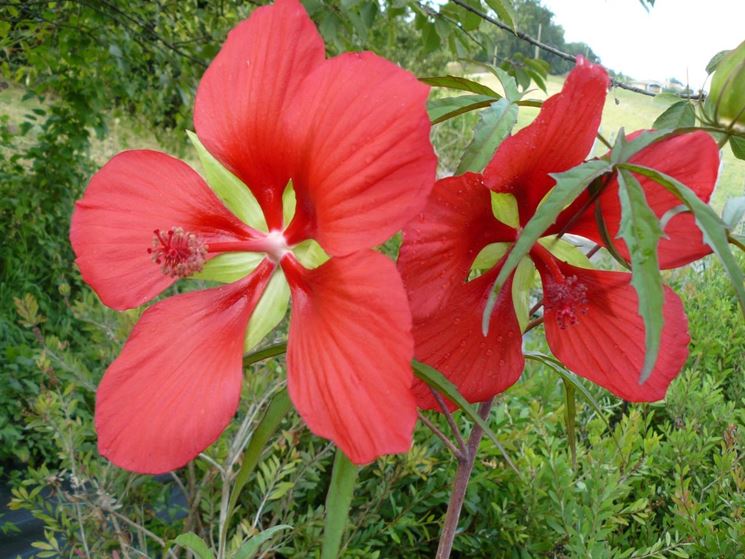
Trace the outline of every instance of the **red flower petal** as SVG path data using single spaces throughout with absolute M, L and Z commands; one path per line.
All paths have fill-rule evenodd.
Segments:
M 709 134 L 700 131 L 675 137 L 653 144 L 629 160 L 635 164 L 651 167 L 675 178 L 693 190 L 704 202 L 708 202 L 715 187 L 720 160 L 718 147 Z M 665 227 L 666 238 L 661 239 L 658 248 L 661 268 L 666 269 L 682 266 L 709 254 L 712 250 L 704 243 L 702 234 L 695 224 L 694 216 L 688 212 L 673 216 Z M 617 238 L 621 220 L 621 208 L 618 193 L 618 183 L 615 178 L 606 188 L 600 199 L 601 208 L 608 232 L 619 253 L 629 260 L 630 256 L 624 240 Z M 642 185 L 649 205 L 661 219 L 668 210 L 681 205 L 681 201 L 664 188 L 648 178 L 636 175 Z M 600 244 L 604 244 L 594 218 L 594 208 L 590 209 L 569 231 L 589 238 Z M 629 135 L 632 140 L 639 132 Z
M 227 286 L 175 296 L 158 303 L 146 311 L 136 325 L 119 356 L 107 370 L 97 392 L 95 422 L 100 453 L 122 468 L 143 473 L 161 473 L 181 467 L 216 440 L 234 415 L 239 401 L 242 378 L 242 355 L 244 334 L 248 320 L 271 274 L 273 267 L 266 259 L 249 278 Z
M 429 89 L 408 72 L 371 53 L 344 54 L 325 62 L 303 82 L 292 109 L 286 116 L 288 127 L 294 133 L 293 180 L 298 202 L 298 215 L 287 236 L 291 242 L 311 235 L 332 255 L 340 256 L 381 243 L 406 223 L 411 216 L 422 208 L 435 181 L 436 159 L 429 139 L 430 123 L 426 111 L 426 102 Z
M 574 278 L 569 288 L 557 281 L 556 277 L 538 262 L 544 288 L 546 338 L 552 351 L 569 369 L 629 401 L 654 401 L 663 399 L 670 382 L 679 373 L 687 358 L 689 337 L 686 317 L 680 298 L 669 288 L 665 286 L 664 323 L 658 361 L 648 380 L 643 385 L 638 382 L 645 354 L 645 341 L 643 321 L 637 312 L 638 300 L 635 290 L 630 284 L 631 274 L 578 268 L 555 260 L 565 278 Z M 564 318 L 560 317 L 561 310 L 565 311 Z
M 416 406 L 411 390 L 413 375 L 410 362 L 413 356 L 410 315 L 404 290 L 393 263 L 383 255 L 369 250 L 346 257 L 335 257 L 316 269 L 306 270 L 290 257 L 282 260 L 292 289 L 292 309 L 287 357 L 289 394 L 299 413 L 315 434 L 333 440 L 355 464 L 369 463 L 382 454 L 404 452 L 410 448 L 416 416 Z
M 520 211 L 521 224 L 525 224 L 535 212 L 539 203 L 555 182 L 548 174 L 565 171 L 581 163 L 591 150 L 599 125 L 609 82 L 607 74 L 602 67 L 582 61 L 570 72 L 561 92 L 546 100 L 537 118 L 530 124 L 503 142 L 484 171 L 485 182 L 493 191 L 513 193 L 517 198 Z
M 205 73 L 197 90 L 194 113 L 195 128 L 200 139 L 206 148 L 249 186 L 263 208 L 269 228 L 280 228 L 282 223 L 282 194 L 290 177 L 285 159 L 286 136 L 278 130 L 282 116 L 295 101 L 299 85 L 312 69 L 321 64 L 325 57 L 323 41 L 301 4 L 296 0 L 278 0 L 272 5 L 255 10 L 248 19 L 232 30 L 222 48 Z
M 524 367 L 524 360 L 522 352 L 522 335 L 516 316 L 511 295 L 512 279 L 506 283 L 497 301 L 487 337 L 482 335 L 482 316 L 485 304 L 499 269 L 495 268 L 489 272 L 453 290 L 450 296 L 436 312 L 429 317 L 414 321 L 415 357 L 437 369 L 453 382 L 465 398 L 471 403 L 484 401 L 504 391 L 517 381 Z M 424 382 L 417 380 L 414 390 L 419 406 L 428 409 L 439 409 L 429 388 Z
M 229 212 L 196 172 L 182 161 L 157 151 L 139 150 L 119 153 L 93 176 L 82 199 L 77 202 L 72 218 L 70 238 L 83 278 L 96 292 L 106 305 L 120 310 L 139 306 L 152 298 L 174 282 L 174 278 L 164 275 L 158 265 L 153 262 L 149 253 L 155 229 L 166 231 L 175 226 L 198 235 L 206 242 L 249 238 L 253 232 Z
M 455 290 L 463 287 L 475 258 L 484 247 L 493 242 L 515 240 L 515 231 L 497 221 L 491 211 L 490 192 L 483 184 L 480 175 L 469 173 L 461 176 L 447 178 L 437 182 L 423 212 L 408 224 L 404 231 L 398 264 L 409 298 L 415 320 L 431 315 Z

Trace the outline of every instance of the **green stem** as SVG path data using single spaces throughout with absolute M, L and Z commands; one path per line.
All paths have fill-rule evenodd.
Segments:
M 287 342 L 280 342 L 280 343 L 270 346 L 245 356 L 243 362 L 244 367 L 246 367 L 257 362 L 286 353 L 287 349 Z
M 741 250 L 745 252 L 745 244 L 731 234 L 728 234 L 728 239 L 729 243 L 733 244 L 739 248 Z
M 357 478 L 358 470 L 340 449 L 337 450 L 333 466 L 331 481 L 326 500 L 325 512 L 326 516 L 321 551 L 321 559 L 338 559 L 340 551 L 342 538 L 347 522 L 352 499 L 354 486 Z

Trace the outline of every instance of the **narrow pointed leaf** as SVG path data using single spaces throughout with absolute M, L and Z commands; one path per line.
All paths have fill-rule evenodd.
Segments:
M 348 519 L 354 488 L 358 473 L 358 469 L 346 456 L 341 450 L 337 449 L 332 472 L 331 483 L 327 495 L 325 507 L 325 521 L 321 552 L 321 559 L 338 559 L 342 538 Z
M 284 274 L 277 269 L 265 289 L 249 321 L 244 342 L 244 352 L 252 349 L 268 335 L 283 319 L 287 311 L 290 298 L 290 289 Z
M 491 191 L 490 195 L 492 212 L 496 219 L 505 224 L 515 229 L 519 229 L 519 213 L 517 201 L 514 195 L 509 193 L 499 193 Z
M 611 165 L 605 160 L 591 160 L 566 172 L 552 175 L 556 180 L 556 184 L 538 208 L 535 214 L 526 225 L 506 259 L 496 279 L 485 308 L 483 316 L 482 327 L 484 334 L 488 333 L 490 318 L 495 306 L 498 294 L 502 286 L 523 257 L 527 255 L 538 240 L 543 234 L 554 222 L 563 209 L 569 205 L 597 178 L 611 171 Z
M 575 390 L 574 385 L 565 379 L 563 379 L 565 394 L 565 419 L 568 443 L 570 450 L 573 468 L 576 468 L 577 464 L 576 443 L 576 411 Z
M 232 492 L 230 496 L 228 510 L 228 518 L 230 518 L 234 509 L 240 494 L 260 460 L 264 448 L 269 440 L 277 430 L 281 422 L 292 406 L 287 389 L 283 389 L 272 398 L 263 418 L 256 428 L 251 439 L 244 452 L 241 468 L 236 476 Z
M 632 284 L 638 295 L 639 314 L 644 321 L 645 335 L 645 358 L 640 377 L 640 384 L 646 382 L 654 368 L 659 354 L 663 323 L 663 311 L 664 293 L 663 284 L 659 269 L 658 244 L 664 233 L 656 215 L 648 206 L 641 184 L 631 173 L 622 169 L 618 175 L 619 191 L 622 213 L 619 233 L 626 243 L 630 254 L 632 266 Z
M 423 82 L 432 86 L 460 90 L 487 96 L 496 99 L 502 98 L 497 92 L 485 85 L 475 81 L 462 77 L 448 75 L 446 76 L 438 76 L 418 78 Z
M 745 313 L 745 276 L 730 250 L 729 245 L 726 225 L 708 204 L 699 199 L 693 191 L 684 184 L 669 176 L 654 169 L 642 166 L 626 163 L 621 167 L 650 178 L 668 190 L 686 204 L 694 215 L 698 226 L 703 234 L 704 240 L 712 249 L 719 258 L 732 283 L 744 315 Z
M 580 248 L 565 240 L 556 236 L 548 236 L 539 239 L 539 243 L 558 259 L 574 266 L 584 268 L 595 268 L 586 255 Z
M 462 174 L 469 171 L 478 172 L 482 171 L 504 139 L 509 135 L 517 120 L 518 110 L 517 106 L 503 98 L 494 103 L 487 109 L 481 112 L 479 121 L 474 131 L 474 137 L 466 149 L 455 174 Z
M 688 207 L 683 204 L 672 207 L 664 213 L 659 220 L 660 226 L 664 232 L 667 225 L 674 216 L 684 213 L 689 212 Z
M 178 545 L 190 551 L 199 559 L 214 559 L 214 555 L 206 543 L 198 536 L 192 532 L 187 532 L 189 533 L 182 534 L 175 538 L 174 542 Z
M 219 254 L 205 263 L 201 271 L 190 276 L 189 279 L 193 279 L 215 281 L 223 283 L 231 283 L 245 277 L 253 271 L 265 257 L 262 253 L 234 252 Z
M 622 128 L 618 134 L 615 144 L 611 151 L 610 157 L 611 163 L 615 165 L 629 161 L 636 154 L 650 145 L 670 135 L 671 130 L 660 130 L 646 131 L 641 133 L 631 141 L 627 141 Z
M 428 113 L 432 124 L 437 124 L 468 112 L 488 107 L 495 101 L 495 97 L 477 94 L 464 95 L 431 100 L 428 104 Z
M 499 449 L 509 466 L 519 475 L 521 475 L 514 464 L 501 443 L 485 421 L 479 416 L 477 412 L 460 393 L 455 385 L 436 369 L 424 363 L 414 360 L 412 364 L 415 375 L 433 389 L 441 393 L 462 410 L 467 416 L 472 421 L 480 426 L 484 433 L 495 445 Z
M 232 559 L 252 559 L 257 553 L 261 545 L 269 540 L 278 532 L 283 530 L 292 529 L 292 526 L 284 524 L 273 526 L 252 537 L 239 548 L 237 552 L 233 555 Z
M 246 185 L 219 162 L 203 145 L 197 135 L 190 131 L 186 131 L 188 136 L 197 152 L 203 171 L 205 180 L 229 210 L 245 223 L 254 228 L 266 232 L 267 228 L 263 212 L 258 202 Z
M 501 84 L 507 100 L 513 103 L 517 103 L 521 97 L 515 78 L 501 68 L 482 62 L 474 60 L 464 60 L 468 65 L 481 67 L 496 77 Z
M 313 239 L 308 239 L 294 246 L 292 250 L 295 256 L 306 269 L 312 269 L 316 268 L 327 261 L 330 257 L 318 243 L 318 242 Z
M 524 258 L 518 265 L 516 269 L 512 284 L 512 299 L 517 320 L 521 331 L 524 331 L 529 322 L 530 300 L 531 292 L 537 278 L 537 271 L 533 262 L 530 258 Z
M 605 424 L 614 441 L 617 448 L 621 451 L 620 443 L 617 438 L 602 408 L 589 391 L 580 381 L 575 375 L 571 373 L 564 367 L 562 363 L 551 356 L 535 352 L 525 352 L 525 358 L 538 362 L 548 367 L 560 376 L 564 382 L 570 383 L 582 396 L 590 405 Z

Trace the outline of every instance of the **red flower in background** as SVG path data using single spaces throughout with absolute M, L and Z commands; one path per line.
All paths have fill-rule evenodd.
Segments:
M 247 185 L 261 206 L 268 233 L 252 228 L 232 214 L 199 176 L 187 164 L 157 151 L 128 151 L 115 156 L 92 179 L 72 218 L 71 240 L 82 275 L 107 305 L 117 309 L 135 308 L 158 295 L 180 277 L 194 274 L 219 253 L 261 253 L 253 272 L 226 286 L 177 295 L 152 306 L 143 314 L 118 357 L 107 370 L 97 392 L 96 421 L 100 452 L 122 468 L 153 473 L 179 468 L 216 440 L 236 411 L 241 393 L 243 340 L 249 319 L 274 275 L 284 273 L 291 288 L 292 306 L 287 360 L 289 395 L 312 431 L 337 443 L 354 463 L 365 463 L 382 454 L 408 450 L 416 417 L 410 362 L 413 352 L 407 297 L 393 262 L 370 249 L 386 239 L 422 208 L 433 185 L 436 162 L 429 139 L 429 121 L 425 110 L 428 88 L 397 66 L 370 53 L 345 54 L 325 61 L 323 40 L 297 0 L 278 0 L 274 6 L 260 8 L 233 30 L 198 86 L 195 110 L 195 131 L 208 151 Z M 314 270 L 302 266 L 291 247 L 314 238 L 332 258 Z M 290 224 L 283 219 L 282 195 L 291 179 L 296 197 L 296 211 Z
M 470 402 L 484 401 L 512 385 L 523 371 L 522 334 L 513 304 L 512 287 L 514 272 L 499 294 L 487 337 L 481 333 L 482 313 L 503 259 L 474 279 L 469 280 L 476 257 L 488 244 L 515 242 L 519 231 L 497 220 L 491 209 L 491 192 L 512 194 L 516 199 L 519 217 L 518 229 L 525 226 L 556 181 L 548 174 L 563 172 L 581 163 L 590 151 L 598 129 L 608 86 L 607 72 L 580 59 L 560 92 L 546 101 L 535 121 L 503 142 L 482 174 L 471 173 L 438 181 L 423 212 L 405 228 L 399 264 L 412 307 L 416 357 L 446 374 Z M 645 354 L 644 328 L 630 274 L 580 267 L 559 259 L 546 248 L 551 242 L 534 246 L 529 257 L 540 275 L 543 288 L 544 324 L 549 348 L 571 370 L 629 401 L 660 400 L 687 358 L 687 321 L 681 302 L 672 290 L 665 287 L 664 320 L 659 358 L 647 382 L 637 383 Z M 659 169 L 691 187 L 706 202 L 715 185 L 719 159 L 715 142 L 702 131 L 661 141 L 640 152 L 630 161 Z M 668 222 L 658 251 L 662 268 L 685 264 L 709 252 L 689 214 L 678 214 Z M 555 235 L 563 230 L 601 242 L 591 209 L 575 221 L 568 221 L 586 199 L 586 194 L 561 214 L 545 235 Z M 614 179 L 599 199 L 610 235 L 616 235 L 621 220 L 617 184 Z M 651 207 L 659 216 L 681 203 L 661 187 L 640 176 L 641 183 Z M 419 405 L 428 409 L 437 406 L 427 386 L 418 381 L 416 391 Z M 619 251 L 627 250 L 619 240 Z

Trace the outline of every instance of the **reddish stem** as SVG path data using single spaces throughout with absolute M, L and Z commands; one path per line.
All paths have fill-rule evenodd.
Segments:
M 474 424 L 467 442 L 464 455 L 458 458 L 458 466 L 441 536 L 437 550 L 436 559 L 449 559 L 451 553 L 461 511 L 480 442 L 484 432 L 478 424 Z M 481 418 L 486 420 L 490 412 L 494 398 L 480 404 L 478 412 Z

